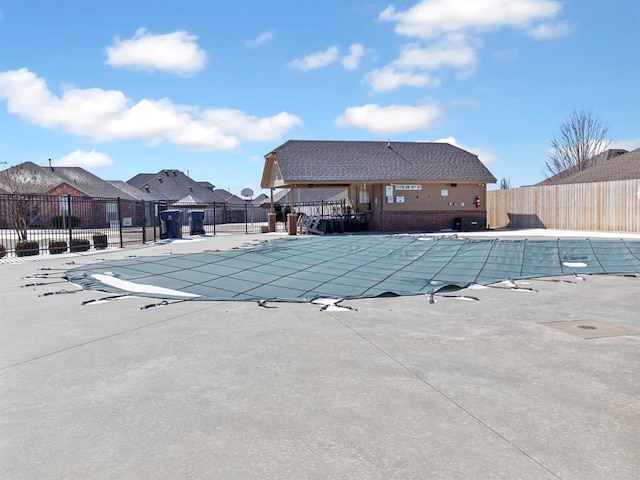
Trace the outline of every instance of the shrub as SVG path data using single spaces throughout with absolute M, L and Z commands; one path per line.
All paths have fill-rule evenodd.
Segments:
M 70 245 L 70 251 L 73 252 L 79 252 L 88 251 L 90 248 L 90 241 L 87 239 L 72 239 Z
M 53 224 L 53 227 L 59 229 L 72 227 L 70 228 L 78 228 L 80 225 L 80 218 L 75 216 L 68 217 L 58 216 L 54 216 L 52 220 Z
M 18 257 L 38 255 L 39 253 L 39 243 L 36 241 L 32 241 L 24 240 L 18 242 L 15 247 L 15 252 Z
M 2 244 L 0 244 L 0 258 L 4 258 L 2 257 L 6 256 L 6 249 L 4 245 Z
M 49 243 L 49 253 L 52 254 L 58 254 L 65 253 L 67 250 L 67 245 L 66 241 L 57 241 L 51 240 Z
M 107 248 L 108 244 L 108 242 L 107 235 L 101 234 L 95 234 L 97 235 L 93 235 L 93 240 L 94 248 L 97 249 L 103 249 Z

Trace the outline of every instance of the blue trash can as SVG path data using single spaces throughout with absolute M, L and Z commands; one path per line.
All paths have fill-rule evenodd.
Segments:
M 204 210 L 190 210 L 188 213 L 188 218 L 190 233 L 190 235 L 205 234 L 204 225 L 204 218 L 205 214 Z
M 165 210 L 160 212 L 161 228 L 161 238 L 165 239 L 168 238 L 182 238 L 182 214 L 180 210 Z

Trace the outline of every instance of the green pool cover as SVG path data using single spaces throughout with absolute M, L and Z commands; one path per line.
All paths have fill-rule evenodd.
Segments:
M 224 251 L 131 258 L 94 264 L 71 269 L 64 274 L 67 279 L 85 289 L 166 299 L 308 302 L 318 298 L 329 297 L 351 299 L 395 295 L 415 295 L 467 287 L 473 284 L 493 284 L 501 281 L 575 274 L 640 273 L 640 241 L 616 240 L 477 240 L 454 237 L 430 237 L 410 235 L 369 236 L 353 235 L 309 238 L 286 238 L 263 242 L 253 247 Z

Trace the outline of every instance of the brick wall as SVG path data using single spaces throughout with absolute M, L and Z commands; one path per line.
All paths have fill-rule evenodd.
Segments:
M 454 226 L 454 219 L 457 217 L 486 217 L 486 210 L 477 210 L 472 212 L 468 211 L 411 211 L 381 212 L 381 231 L 386 232 L 412 232 L 439 231 L 445 229 L 452 229 Z

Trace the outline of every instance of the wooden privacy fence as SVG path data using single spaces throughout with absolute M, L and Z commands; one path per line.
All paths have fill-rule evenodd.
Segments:
M 527 187 L 491 191 L 487 192 L 487 223 L 492 228 L 546 228 L 611 231 L 640 232 L 640 179 L 631 180 Z

